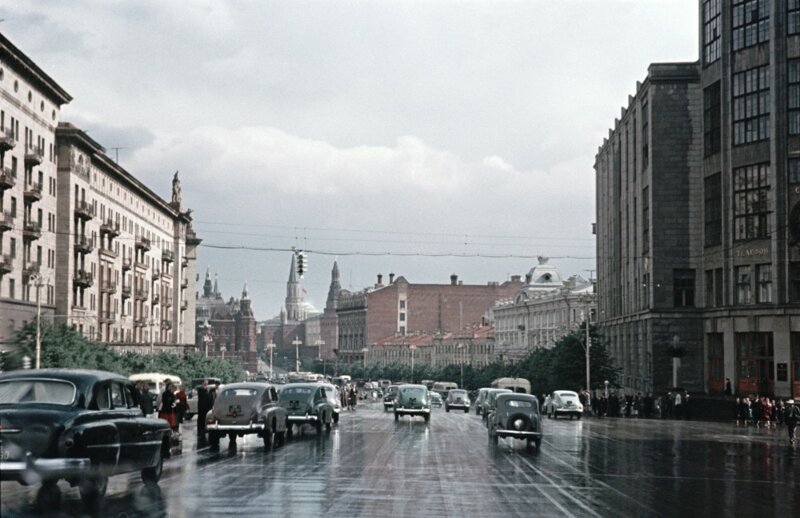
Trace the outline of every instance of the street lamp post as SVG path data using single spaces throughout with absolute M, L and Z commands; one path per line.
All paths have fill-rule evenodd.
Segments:
M 463 368 L 464 364 L 463 357 L 463 351 L 465 347 L 464 343 L 459 343 L 456 348 L 457 350 L 462 351 L 459 353 L 460 375 L 460 383 L 459 388 L 463 388 L 464 387 L 463 376 Z
M 274 376 L 273 373 L 273 352 L 276 346 L 276 344 L 271 341 L 270 341 L 266 346 L 269 351 L 270 364 L 270 379 L 272 380 Z
M 292 342 L 293 345 L 295 345 L 296 351 L 296 367 L 295 372 L 300 372 L 299 348 L 299 347 L 302 343 L 302 342 L 299 338 L 295 338 Z
M 221 357 L 224 361 L 225 355 L 225 353 L 227 349 L 224 345 L 220 348 L 221 356 Z
M 207 318 L 203 325 L 203 334 L 204 350 L 204 354 L 207 359 L 208 356 L 208 350 L 209 344 L 213 339 L 211 335 L 211 327 Z
M 35 275 L 36 299 L 37 303 L 36 322 L 36 347 L 35 368 L 40 370 L 41 346 L 41 309 L 40 288 L 44 286 L 44 282 L 40 275 Z
M 584 318 L 585 322 L 585 352 L 586 360 L 586 390 L 591 392 L 590 377 L 590 339 L 589 318 L 590 312 L 589 307 L 587 302 Z
M 415 382 L 414 381 L 414 351 L 418 348 L 414 345 L 411 345 L 409 348 L 411 352 L 411 383 Z
M 369 349 L 365 347 L 366 348 L 362 348 L 361 351 L 363 355 L 363 367 L 366 372 L 367 357 L 367 354 L 369 350 Z

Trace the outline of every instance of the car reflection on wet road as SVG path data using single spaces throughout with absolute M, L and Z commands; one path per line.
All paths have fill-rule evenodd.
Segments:
M 420 418 L 395 420 L 379 403 L 359 405 L 355 412 L 343 412 L 339 426 L 319 437 L 311 426 L 284 445 L 266 451 L 256 436 L 239 439 L 237 449 L 229 449 L 225 438 L 218 453 L 194 444 L 195 421 L 184 425 L 184 454 L 167 462 L 159 486 L 144 486 L 137 474 L 111 478 L 102 514 L 109 516 L 269 516 L 276 512 L 283 516 L 608 516 L 708 515 L 713 516 L 789 516 L 800 507 L 800 448 L 788 448 L 784 430 L 738 428 L 732 424 L 628 419 L 545 420 L 543 451 L 526 450 L 524 442 L 502 439 L 498 447 L 492 446 L 479 416 L 435 409 L 429 425 Z M 34 506 L 37 487 L 28 488 L 3 481 L 0 512 L 5 516 L 42 516 Z M 83 509 L 77 490 L 62 482 L 61 515 L 82 515 Z

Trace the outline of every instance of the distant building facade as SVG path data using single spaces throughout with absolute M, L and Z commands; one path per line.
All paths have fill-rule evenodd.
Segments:
M 661 390 L 673 385 L 673 371 L 680 386 L 699 392 L 722 393 L 727 377 L 738 394 L 800 395 L 800 140 L 800 7 L 791 2 L 725 2 L 702 0 L 698 2 L 700 18 L 700 62 L 652 65 L 596 156 L 599 319 L 623 374 L 623 384 L 634 389 Z
M 575 275 L 564 281 L 557 269 L 549 263 L 547 258 L 539 257 L 539 264 L 530 270 L 526 277 L 525 286 L 512 298 L 498 301 L 493 308 L 493 322 L 495 329 L 495 352 L 502 361 L 515 361 L 523 358 L 535 349 L 552 347 L 560 338 L 576 330 L 588 315 L 591 321 L 596 311 L 596 297 L 593 283 Z
M 482 367 L 499 360 L 495 349 L 494 328 L 486 325 L 451 333 L 433 335 L 429 334 L 408 335 L 404 336 L 394 335 L 380 339 L 370 345 L 365 361 L 367 366 L 376 365 L 384 366 L 393 365 L 411 366 L 413 356 L 413 365 L 418 366 L 427 365 L 433 367 L 443 367 L 451 365 L 470 365 L 474 367 Z
M 348 364 L 362 362 L 370 344 L 389 336 L 402 336 L 410 334 L 443 334 L 456 332 L 487 322 L 492 307 L 497 300 L 510 297 L 523 286 L 520 277 L 516 276 L 504 283 L 491 282 L 486 285 L 463 285 L 454 274 L 449 285 L 423 284 L 411 284 L 403 277 L 394 278 L 394 274 L 389 274 L 389 284 L 384 285 L 382 275 L 378 276 L 375 286 L 362 292 L 352 293 L 345 290 L 340 291 L 336 310 L 338 319 L 338 358 Z
M 61 106 L 71 101 L 72 97 L 26 55 L 0 33 L 0 349 L 4 349 L 23 325 L 36 319 L 37 283 L 44 321 L 52 321 L 56 305 L 55 289 L 57 236 L 56 232 L 57 188 L 56 128 L 59 122 Z

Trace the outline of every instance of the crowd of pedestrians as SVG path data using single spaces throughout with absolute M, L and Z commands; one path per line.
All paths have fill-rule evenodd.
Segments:
M 623 394 L 612 391 L 600 393 L 596 392 L 582 391 L 580 397 L 586 414 L 597 417 L 655 418 L 670 419 L 690 419 L 692 406 L 690 395 L 684 391 L 672 391 L 660 397 L 655 397 L 652 393 L 644 394 L 640 392 Z

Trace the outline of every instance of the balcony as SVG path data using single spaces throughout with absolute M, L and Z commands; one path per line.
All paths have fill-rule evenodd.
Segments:
M 76 216 L 81 219 L 87 221 L 93 219 L 95 216 L 94 206 L 85 201 L 77 201 L 74 211 Z
M 172 323 L 170 320 L 164 319 L 163 318 L 161 328 L 167 330 L 173 329 L 172 328 Z
M 147 238 L 142 236 L 137 236 L 135 245 L 137 249 L 140 249 L 145 251 L 149 251 L 151 248 L 151 243 L 150 239 Z
M 152 272 L 152 279 L 155 280 L 159 279 L 161 275 L 161 273 L 159 269 L 155 269 L 155 267 Z
M 183 279 L 180 285 L 181 289 L 187 289 L 188 287 L 189 282 L 188 279 Z
M 23 227 L 23 239 L 28 241 L 33 240 L 37 240 L 41 238 L 42 231 L 41 230 L 41 225 L 39 222 L 31 221 L 25 221 Z
M 106 248 L 102 247 L 99 250 L 101 254 L 111 258 L 117 258 L 118 256 L 118 252 L 110 248 Z
M 135 319 L 134 320 L 134 325 L 138 327 L 143 327 L 147 325 L 147 318 L 145 317 L 139 317 Z
M 13 130 L 9 129 L 0 130 L 0 151 L 4 152 L 14 148 L 17 142 L 14 134 Z
M 76 238 L 74 247 L 77 252 L 83 254 L 87 254 L 91 252 L 94 248 L 93 238 L 86 236 L 78 236 Z
M 16 173 L 8 167 L 2 167 L 0 170 L 0 190 L 8 189 L 14 187 L 16 184 Z
M 140 289 L 135 290 L 135 298 L 138 300 L 147 300 L 149 296 L 149 290 L 140 288 Z
M 107 311 L 109 312 L 101 312 L 99 316 L 99 319 L 101 323 L 112 323 L 116 322 L 116 313 L 112 311 Z
M 174 261 L 174 252 L 170 250 L 165 249 L 163 250 L 162 251 L 162 259 L 165 263 L 166 262 L 170 263 Z
M 165 297 L 162 305 L 165 307 L 172 307 L 173 303 L 173 301 L 172 297 Z
M 188 308 L 188 302 L 187 300 L 183 300 L 181 303 L 180 308 L 181 311 L 186 311 Z
M 31 281 L 31 278 L 40 275 L 41 264 L 37 262 L 29 262 L 25 264 L 23 271 L 23 280 Z
M 14 226 L 14 215 L 8 211 L 0 212 L 0 233 L 7 231 L 12 230 Z
M 101 292 L 106 292 L 110 294 L 115 294 L 117 291 L 117 285 L 116 281 L 110 280 L 107 281 L 101 284 L 100 288 Z
M 181 261 L 181 265 L 183 268 L 187 268 L 189 264 L 189 260 L 188 257 L 184 256 Z
M 122 269 L 123 271 L 127 271 L 131 269 L 133 264 L 133 260 L 129 257 L 124 257 L 122 263 Z
M 122 289 L 122 298 L 125 299 L 129 299 L 131 296 L 131 291 L 132 291 L 130 286 L 123 286 Z
M 26 166 L 39 166 L 44 159 L 44 152 L 42 148 L 33 146 L 26 150 L 25 155 L 25 162 Z
M 11 273 L 13 270 L 13 258 L 9 255 L 0 255 L 0 275 Z
M 157 305 L 158 304 L 160 300 L 160 296 L 158 294 L 154 294 L 151 300 L 151 302 L 153 305 Z
M 32 182 L 27 184 L 24 191 L 24 198 L 27 200 L 39 201 L 42 197 L 42 184 L 38 182 Z
M 109 219 L 103 222 L 100 227 L 100 234 L 107 234 L 115 237 L 119 236 L 120 232 L 120 226 L 119 222 L 115 222 Z
M 94 281 L 92 273 L 82 269 L 79 269 L 75 271 L 73 279 L 73 283 L 78 287 L 87 288 L 92 286 Z

